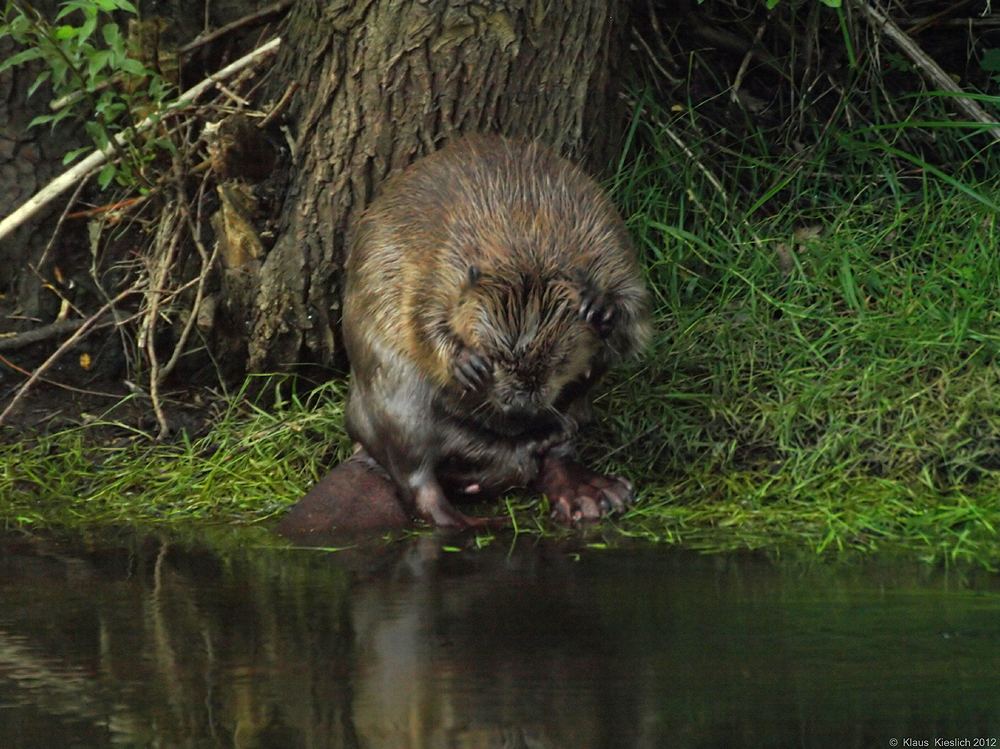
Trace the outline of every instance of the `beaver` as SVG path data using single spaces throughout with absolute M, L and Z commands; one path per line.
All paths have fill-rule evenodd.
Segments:
M 467 527 L 485 522 L 456 511 L 449 499 L 472 494 L 490 497 L 516 487 L 527 487 L 548 495 L 555 518 L 568 522 L 623 509 L 633 494 L 628 481 L 591 472 L 574 461 L 574 437 L 589 411 L 589 393 L 610 365 L 640 352 L 651 338 L 647 291 L 624 223 L 600 187 L 579 168 L 538 143 L 512 141 L 499 136 L 471 134 L 418 161 L 390 180 L 361 218 L 347 252 L 342 334 L 351 366 L 346 412 L 347 433 L 390 476 L 407 511 L 438 525 Z

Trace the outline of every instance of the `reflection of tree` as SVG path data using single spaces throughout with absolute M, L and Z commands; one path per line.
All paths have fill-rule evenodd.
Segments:
M 350 599 L 358 662 L 353 715 L 359 734 L 371 748 L 404 746 L 579 747 L 608 745 L 600 739 L 601 704 L 610 701 L 627 712 L 628 695 L 606 693 L 599 687 L 612 651 L 609 634 L 598 629 L 594 613 L 571 601 L 573 571 L 561 554 L 550 554 L 543 548 L 494 549 L 478 551 L 471 564 L 468 557 L 442 552 L 440 538 L 426 537 L 414 540 L 392 570 L 357 587 Z
M 211 739 L 223 746 L 344 746 L 347 665 L 343 665 L 350 635 L 340 623 L 344 592 L 343 574 L 332 565 L 287 566 L 281 554 L 235 555 L 222 561 L 205 554 L 193 556 L 163 546 L 153 564 L 145 614 L 145 641 L 156 669 L 151 685 L 162 694 L 169 728 L 178 741 Z M 342 664 L 324 673 L 324 666 L 340 660 Z M 333 676 L 342 686 L 327 684 Z
M 18 619 L 0 641 L 0 668 L 9 674 L 35 670 L 37 687 L 14 681 L 18 702 L 47 715 L 70 714 L 115 736 L 114 742 L 178 746 L 303 747 L 406 746 L 441 741 L 458 746 L 585 746 L 599 712 L 592 693 L 535 689 L 557 671 L 572 681 L 595 662 L 578 656 L 594 651 L 602 637 L 565 601 L 565 573 L 533 553 L 524 555 L 513 575 L 506 552 L 480 554 L 481 566 L 456 570 L 436 539 L 424 538 L 353 556 L 262 549 L 218 555 L 159 542 L 136 541 L 108 550 L 47 555 L 33 586 L 18 587 L 16 595 L 35 607 L 28 619 Z M 519 588 L 525 568 L 536 565 L 538 575 L 554 575 L 552 594 L 542 607 L 527 612 Z M 66 566 L 86 567 L 85 585 L 67 585 Z M 68 634 L 57 642 L 38 635 L 45 628 Z M 497 684 L 506 702 L 499 714 L 494 710 Z
M 351 554 L 243 548 L 221 554 L 154 541 L 82 548 L 11 544 L 0 537 L 0 734 L 12 725 L 50 746 L 295 747 L 325 748 L 434 746 L 487 747 L 659 746 L 681 737 L 690 745 L 792 746 L 802 735 L 828 745 L 873 745 L 889 723 L 905 735 L 938 735 L 996 711 L 991 690 L 1000 659 L 995 648 L 997 597 L 965 590 L 970 581 L 939 585 L 914 572 L 828 567 L 803 572 L 758 560 L 609 554 L 577 563 L 550 545 L 446 553 L 440 535 Z M 985 575 L 984 590 L 1000 588 L 994 577 Z
M 165 702 L 172 714 L 172 724 L 181 729 L 184 735 L 190 735 L 193 727 L 198 724 L 198 716 L 192 714 L 193 705 L 186 704 L 192 695 L 181 681 L 170 630 L 184 633 L 192 625 L 197 627 L 198 613 L 183 581 L 168 573 L 168 580 L 164 581 L 164 563 L 169 546 L 162 543 L 154 565 L 153 586 L 144 602 L 146 625 L 156 671 L 163 687 Z M 203 653 L 201 648 L 184 648 L 184 656 L 190 666 L 183 671 L 191 673 L 205 671 L 203 663 L 195 667 L 193 662 L 202 660 Z M 181 604 L 174 607 L 171 603 Z
M 344 573 L 331 565 L 284 565 L 284 553 L 238 554 L 224 560 L 207 552 L 177 550 L 166 543 L 135 541 L 119 547 L 93 552 L 59 549 L 59 554 L 39 543 L 15 555 L 0 553 L 0 577 L 7 628 L 0 632 L 0 702 L 39 716 L 32 734 L 56 736 L 56 725 L 44 717 L 52 716 L 77 725 L 76 734 L 105 737 L 90 745 L 233 746 L 344 746 L 345 724 L 348 631 L 343 625 Z M 340 681 L 338 700 L 336 689 L 312 690 L 332 678 Z
M 0 630 L 0 673 L 17 686 L 25 702 L 31 701 L 43 712 L 53 715 L 67 715 L 86 720 L 101 720 L 106 709 L 95 693 L 93 676 L 79 666 L 62 666 L 34 650 L 26 637 Z

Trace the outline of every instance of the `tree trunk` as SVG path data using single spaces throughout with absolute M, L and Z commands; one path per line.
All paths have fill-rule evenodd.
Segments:
M 284 86 L 295 80 L 300 86 L 292 112 L 296 139 L 292 185 L 286 196 L 279 239 L 263 263 L 249 333 L 250 368 L 256 371 L 279 369 L 304 360 L 330 364 L 338 347 L 339 293 L 344 254 L 351 228 L 383 179 L 463 132 L 490 131 L 527 139 L 538 138 L 568 156 L 601 172 L 617 147 L 624 116 L 612 67 L 618 58 L 627 12 L 623 0 L 497 0 L 482 4 L 445 0 L 415 3 L 401 0 L 299 0 L 285 23 L 276 79 Z

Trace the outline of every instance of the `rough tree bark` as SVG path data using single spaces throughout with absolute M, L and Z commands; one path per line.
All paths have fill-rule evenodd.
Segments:
M 482 0 L 474 3 L 467 0 L 298 0 L 285 24 L 276 80 L 300 84 L 292 119 L 296 127 L 295 174 L 284 207 L 280 237 L 261 267 L 259 289 L 250 311 L 249 349 L 251 370 L 276 370 L 304 360 L 330 364 L 336 351 L 339 316 L 339 286 L 344 251 L 351 227 L 383 178 L 466 131 L 492 131 L 523 138 L 539 138 L 575 160 L 586 160 L 594 170 L 603 169 L 616 148 L 624 116 L 613 66 L 619 55 L 626 10 L 623 0 Z

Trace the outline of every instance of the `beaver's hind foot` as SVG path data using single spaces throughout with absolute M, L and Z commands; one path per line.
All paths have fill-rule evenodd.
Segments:
M 597 519 L 604 516 L 624 511 L 633 500 L 634 493 L 632 484 L 624 478 L 616 476 L 605 476 L 589 470 L 571 459 L 562 457 L 554 457 L 550 455 L 544 459 L 540 473 L 535 482 L 535 488 L 547 497 L 551 505 L 553 520 L 566 524 Z

